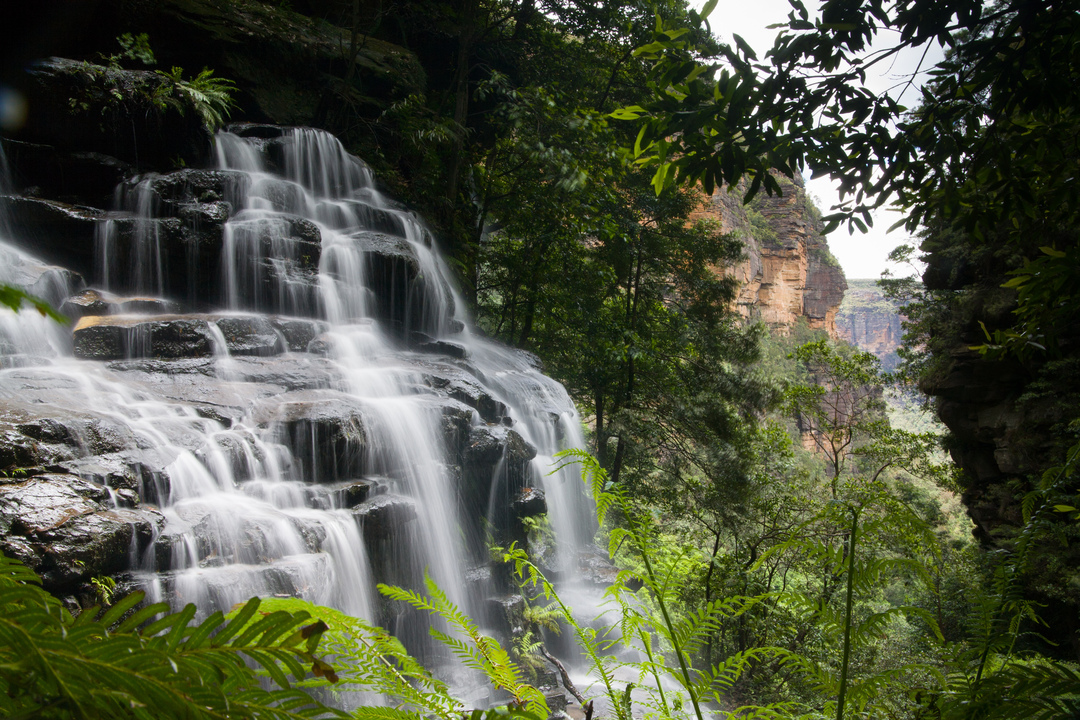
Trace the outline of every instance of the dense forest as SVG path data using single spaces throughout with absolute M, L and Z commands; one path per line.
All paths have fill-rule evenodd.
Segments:
M 473 716 L 549 717 L 540 678 L 556 669 L 587 720 L 594 718 L 1066 718 L 1080 715 L 1080 475 L 1080 403 L 1077 93 L 1080 89 L 1080 3 L 1019 1 L 828 0 L 816 8 L 796 0 L 768 55 L 715 40 L 725 19 L 715 0 L 699 12 L 680 0 L 609 2 L 586 0 L 158 0 L 62 4 L 57 12 L 20 8 L 12 23 L 24 40 L 4 48 L 3 83 L 20 89 L 25 63 L 51 54 L 77 59 L 73 95 L 50 107 L 113 148 L 123 123 L 159 122 L 176 142 L 233 121 L 306 125 L 330 131 L 373 168 L 390 194 L 422 212 L 450 261 L 479 333 L 534 354 L 570 394 L 584 418 L 588 445 L 560 456 L 580 468 L 598 509 L 597 544 L 612 561 L 606 623 L 595 623 L 560 597 L 544 552 L 558 541 L 548 520 L 534 516 L 487 551 L 525 597 L 519 625 L 505 648 L 482 632 L 433 581 L 425 588 L 382 588 L 385 598 L 440 617 L 431 630 L 495 691 Z M 0 556 L 0 708 L 17 718 L 462 718 L 474 712 L 385 629 L 302 600 L 271 597 L 204 618 L 114 593 L 108 578 L 97 578 L 97 605 L 72 614 L 20 562 Z M 904 309 L 904 339 L 896 369 L 802 321 L 774 328 L 739 310 L 737 273 L 748 242 L 774 231 L 760 212 L 766 198 L 796 194 L 809 173 L 837 177 L 847 194 L 841 207 L 813 211 L 816 234 L 871 223 L 870 210 L 895 203 L 919 244 L 896 249 L 894 259 L 915 263 L 920 275 L 883 280 L 886 295 Z M 901 50 L 922 50 L 930 43 L 946 48 L 912 108 L 866 89 L 865 74 Z M 712 193 L 736 193 L 746 207 L 747 226 L 731 231 L 700 211 Z M 920 400 L 944 425 L 889 423 L 889 394 Z M 103 94 L 80 74 L 163 69 L 147 88 L 115 85 Z M 201 163 L 198 142 L 144 148 L 130 162 Z M 26 118 L 4 122 L 3 135 L 29 147 L 49 118 L 32 107 Z M 578 689 L 547 649 L 590 667 L 591 687 Z M 10 308 L 41 301 L 8 284 L 0 297 Z

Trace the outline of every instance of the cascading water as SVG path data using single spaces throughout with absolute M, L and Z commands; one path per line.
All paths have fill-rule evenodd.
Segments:
M 426 570 L 466 611 L 483 618 L 482 589 L 469 584 L 467 569 L 485 562 L 488 542 L 508 527 L 513 495 L 528 486 L 545 490 L 547 513 L 564 556 L 551 564 L 568 568 L 574 552 L 592 538 L 591 511 L 574 468 L 550 474 L 558 449 L 584 446 L 578 415 L 562 386 L 541 374 L 531 356 L 493 343 L 470 331 L 430 233 L 414 215 L 378 193 L 369 169 L 324 131 L 245 126 L 217 135 L 218 170 L 140 176 L 117 188 L 117 210 L 98 224 L 97 279 L 104 287 L 90 298 L 109 307 L 84 314 L 71 335 L 26 311 L 0 316 L 5 368 L 48 361 L 48 366 L 0 372 L 0 394 L 80 417 L 74 449 L 57 455 L 58 467 L 89 480 L 118 486 L 133 479 L 139 502 L 114 500 L 115 514 L 130 519 L 133 578 L 156 598 L 195 603 L 204 611 L 230 606 L 252 595 L 293 594 L 378 622 L 373 583 L 377 580 L 418 586 Z M 39 270 L 31 287 L 57 305 L 82 288 L 61 271 Z M 4 282 L 27 285 L 17 268 L 43 264 L 5 246 Z M 177 315 L 162 295 L 200 313 Z M 42 377 L 63 392 L 33 390 Z M 156 314 L 132 314 L 132 308 L 151 308 Z M 137 302 L 121 293 L 150 294 Z

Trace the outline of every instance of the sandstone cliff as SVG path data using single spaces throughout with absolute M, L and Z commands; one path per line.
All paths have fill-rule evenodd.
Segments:
M 812 328 L 824 329 L 833 339 L 837 337 L 836 317 L 847 285 L 841 268 L 829 251 L 817 210 L 809 200 L 800 178 L 795 182 L 781 177 L 784 195 L 770 197 L 762 193 L 748 206 L 742 205 L 742 191 L 719 190 L 708 200 L 700 216 L 718 219 L 724 232 L 737 232 L 742 236 L 745 246 L 744 259 L 732 271 L 740 282 L 740 293 L 737 302 L 738 311 L 746 318 L 759 319 L 775 330 L 785 333 L 803 316 Z
M 897 351 L 902 339 L 902 318 L 896 305 L 891 301 L 885 298 L 873 279 L 848 280 L 848 288 L 836 317 L 837 336 L 863 350 L 874 354 L 882 363 L 883 368 L 888 371 L 894 370 L 900 361 Z

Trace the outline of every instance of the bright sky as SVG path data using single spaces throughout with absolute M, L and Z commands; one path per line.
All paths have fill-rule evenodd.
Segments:
M 849 234 L 845 225 L 827 236 L 830 249 L 840 262 L 848 279 L 877 278 L 888 265 L 886 256 L 895 247 L 911 240 L 902 228 L 887 234 L 886 230 L 902 218 L 897 212 L 879 210 L 874 219 L 874 225 L 867 234 L 859 233 Z M 766 29 L 770 25 L 785 22 L 792 9 L 786 0 L 720 0 L 709 18 L 714 34 L 726 41 L 732 42 L 732 34 L 737 33 L 758 53 L 760 60 L 771 46 L 778 29 Z M 876 76 L 871 69 L 867 78 L 868 85 L 877 92 L 886 92 L 917 67 L 922 52 L 914 52 L 906 56 L 901 55 L 892 66 L 882 64 Z M 831 206 L 839 201 L 839 194 L 835 183 L 827 177 L 807 182 L 807 189 L 827 215 Z M 924 64 L 924 70 L 933 66 L 942 56 L 939 49 L 934 48 L 928 55 Z M 916 89 L 908 89 L 901 102 L 913 107 L 917 100 Z M 813 18 L 818 2 L 808 0 L 806 4 Z M 894 267 L 896 274 L 910 274 L 910 268 Z M 692 0 L 692 4 L 700 9 L 704 0 Z

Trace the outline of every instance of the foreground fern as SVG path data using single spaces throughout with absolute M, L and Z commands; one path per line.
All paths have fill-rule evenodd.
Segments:
M 74 617 L 40 586 L 40 578 L 19 563 L 0 555 L 0 715 L 10 719 L 133 718 L 140 720 L 188 720 L 233 719 L 288 720 L 347 717 L 344 713 L 325 707 L 300 690 L 291 687 L 288 675 L 299 681 L 310 672 L 333 679 L 333 669 L 314 655 L 325 626 L 320 620 L 305 626 L 310 614 L 281 612 L 259 615 L 259 599 L 251 599 L 227 623 L 220 611 L 196 624 L 193 604 L 173 614 L 164 603 L 136 609 L 143 599 L 142 592 L 129 595 L 104 612 L 95 606 Z M 264 690 L 248 660 L 265 670 L 277 684 L 277 689 Z

